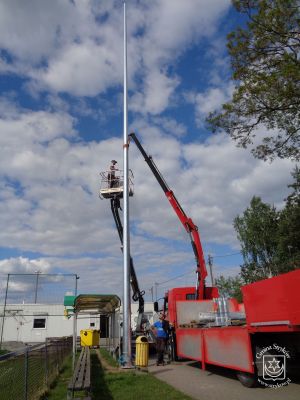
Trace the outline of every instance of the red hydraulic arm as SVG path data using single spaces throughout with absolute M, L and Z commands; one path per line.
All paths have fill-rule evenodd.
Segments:
M 183 226 L 190 236 L 192 246 L 195 256 L 197 267 L 196 271 L 197 275 L 197 280 L 196 295 L 198 299 L 205 299 L 205 280 L 207 273 L 204 257 L 202 246 L 198 229 L 198 227 L 193 223 L 192 219 L 187 216 L 176 198 L 173 192 L 169 187 L 155 164 L 151 156 L 148 156 L 141 144 L 134 133 L 132 133 L 128 136 L 133 139 L 138 148 L 144 157 L 146 162 L 150 168 L 154 175 L 164 192 L 172 207 L 176 213 Z

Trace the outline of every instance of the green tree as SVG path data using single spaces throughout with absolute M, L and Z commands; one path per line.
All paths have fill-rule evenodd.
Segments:
M 231 101 L 223 105 L 222 110 L 210 114 L 208 121 L 213 131 L 224 130 L 237 142 L 238 146 L 247 147 L 255 143 L 252 152 L 259 159 L 290 158 L 296 160 L 300 160 L 300 56 L 300 21 L 299 0 L 233 0 L 233 4 L 237 11 L 245 15 L 247 19 L 247 25 L 244 29 L 240 27 L 228 35 L 228 48 L 231 59 L 232 79 L 237 83 Z
M 242 302 L 242 297 L 241 286 L 244 284 L 240 275 L 238 275 L 234 277 L 224 277 L 222 274 L 221 276 L 215 279 L 215 285 L 218 287 L 220 295 L 226 297 L 235 298 L 240 302 Z
M 279 267 L 279 272 L 284 272 L 296 268 L 300 268 L 300 170 L 296 167 L 292 174 L 294 181 L 289 187 L 293 189 L 293 191 L 286 200 L 286 205 L 279 215 L 278 238 L 277 256 L 278 260 L 277 263 Z
M 233 277 L 227 277 L 221 276 L 217 278 L 215 282 L 222 296 L 234 297 L 240 301 L 242 300 L 241 286 L 245 284 L 250 283 L 275 275 L 293 270 L 300 267 L 300 171 L 297 166 L 292 173 L 293 181 L 288 187 L 292 189 L 292 191 L 287 198 L 285 206 L 281 211 L 277 211 L 275 207 L 263 202 L 259 197 L 253 197 L 248 208 L 243 213 L 241 216 L 237 216 L 234 221 L 234 226 L 241 245 L 243 258 L 244 263 L 240 266 L 242 271 L 237 275 Z
M 286 198 L 287 204 L 291 204 L 294 205 L 299 204 L 300 198 L 300 171 L 297 165 L 294 170 L 293 170 L 291 174 L 294 180 L 294 181 L 292 184 L 288 185 L 288 187 L 293 189 L 292 193 Z
M 242 216 L 237 216 L 234 221 L 234 226 L 236 230 L 238 238 L 241 244 L 244 263 L 241 267 L 241 277 L 245 283 L 250 283 L 277 273 L 277 267 L 275 263 L 275 258 L 277 246 L 278 213 L 275 208 L 265 203 L 258 197 L 253 196 L 249 206 L 244 212 Z

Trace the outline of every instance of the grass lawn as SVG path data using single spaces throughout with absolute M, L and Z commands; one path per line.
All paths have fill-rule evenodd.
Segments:
M 115 367 L 117 368 L 119 365 L 118 363 L 105 348 L 100 348 L 99 351 L 101 355 L 101 356 L 110 366 Z
M 167 384 L 156 379 L 155 377 L 148 373 L 119 371 L 107 372 L 102 366 L 95 350 L 91 350 L 91 371 L 92 393 L 92 400 L 151 400 L 155 399 L 160 400 L 191 400 L 191 398 L 176 390 Z M 72 376 L 71 363 L 71 357 L 64 367 L 62 373 L 51 390 L 43 400 L 61 400 L 66 398 L 67 389 L 67 385 Z M 101 355 L 111 366 L 116 366 L 115 361 L 105 350 L 101 349 Z
M 68 357 L 67 357 L 62 367 L 59 377 L 56 379 L 51 387 L 50 391 L 43 396 L 41 400 L 62 400 L 66 399 L 67 393 L 67 386 L 72 376 L 72 355 Z

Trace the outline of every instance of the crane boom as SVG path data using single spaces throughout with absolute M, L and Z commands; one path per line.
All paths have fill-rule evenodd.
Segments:
M 182 224 L 189 235 L 191 240 L 191 243 L 195 257 L 197 266 L 196 272 L 197 274 L 197 278 L 196 297 L 199 299 L 205 299 L 205 279 L 207 275 L 206 265 L 205 264 L 204 255 L 199 233 L 198 228 L 193 222 L 185 213 L 177 199 L 154 162 L 151 156 L 146 153 L 143 147 L 138 139 L 135 134 L 136 133 L 132 133 L 128 136 L 133 139 L 135 143 L 162 189 L 179 219 Z

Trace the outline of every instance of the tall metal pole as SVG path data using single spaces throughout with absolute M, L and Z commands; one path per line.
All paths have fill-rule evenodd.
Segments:
M 77 312 L 74 311 L 73 318 L 73 336 L 72 355 L 72 369 L 74 372 L 75 366 L 76 357 L 77 351 Z M 75 275 L 75 297 L 77 297 L 78 283 L 79 276 L 76 273 Z
M 76 330 L 77 324 L 77 313 L 74 309 L 73 318 L 73 335 L 72 352 L 72 368 L 73 372 L 75 368 L 76 355 L 76 351 L 77 333 L 77 328 Z
M 1 330 L 1 334 L 0 349 L 2 349 L 3 335 L 4 330 L 5 316 L 6 311 L 7 299 L 8 290 L 10 274 L 8 274 L 7 279 L 7 283 L 6 287 L 5 298 L 3 312 L 2 325 Z
M 123 143 L 123 160 L 124 182 L 123 201 L 124 199 L 123 216 L 123 254 L 124 276 L 123 305 L 123 350 L 124 368 L 131 368 L 131 315 L 130 292 L 130 244 L 129 221 L 129 190 L 128 167 L 128 119 L 127 96 L 127 33 L 126 10 L 126 3 L 124 0 L 124 106 L 123 115 L 124 119 L 123 126 L 124 130 L 123 135 L 124 142 Z

